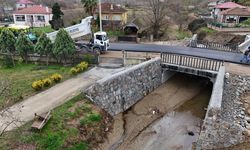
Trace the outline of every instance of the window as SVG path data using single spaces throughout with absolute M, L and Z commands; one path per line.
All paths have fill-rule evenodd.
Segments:
M 101 40 L 102 40 L 102 35 L 96 35 L 96 39 Z
M 120 21 L 121 20 L 121 16 L 119 15 L 114 15 L 113 18 L 113 20 Z
M 16 21 L 25 21 L 25 15 L 16 15 Z
M 45 17 L 43 16 L 37 16 L 37 20 L 40 21 L 45 22 Z
M 102 15 L 102 20 L 109 20 L 109 19 L 108 15 Z

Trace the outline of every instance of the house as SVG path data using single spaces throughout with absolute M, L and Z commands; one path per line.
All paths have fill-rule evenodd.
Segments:
M 224 3 L 216 5 L 212 11 L 212 14 L 213 18 L 218 20 L 219 21 L 221 17 L 220 15 L 222 11 L 224 11 L 228 9 L 237 8 L 235 7 L 242 8 L 246 8 L 246 6 L 243 6 L 233 2 L 228 2 Z
M 209 10 L 213 10 L 214 9 L 216 5 L 220 4 L 225 3 L 225 0 L 209 0 L 208 2 L 208 6 Z
M 111 28 L 115 28 L 120 27 L 126 24 L 127 22 L 127 10 L 120 5 L 115 4 L 111 3 L 103 3 L 101 4 L 102 10 L 102 23 L 104 28 L 106 27 Z M 97 9 L 94 16 L 95 18 L 96 20 L 98 15 L 99 17 L 99 10 Z
M 221 23 L 227 23 L 230 27 L 230 25 L 233 26 L 236 24 L 244 22 L 246 20 L 250 19 L 250 8 L 243 8 L 235 7 L 237 8 L 233 8 L 225 10 L 220 13 L 220 18 L 218 18 Z
M 21 9 L 22 10 L 17 10 L 13 13 L 14 23 L 14 24 L 19 25 L 26 25 L 32 27 L 42 27 L 50 25 L 49 22 L 51 19 L 52 21 L 52 11 L 50 8 L 40 5 L 33 5 L 33 6 Z
M 25 8 L 32 7 L 34 4 L 34 2 L 27 0 L 18 0 L 16 3 L 16 9 L 19 10 Z

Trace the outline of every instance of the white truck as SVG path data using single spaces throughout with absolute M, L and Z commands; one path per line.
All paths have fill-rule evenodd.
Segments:
M 239 46 L 240 51 L 244 53 L 248 48 L 250 45 L 250 35 L 248 35 L 250 34 L 246 35 L 245 41 L 241 44 Z
M 91 25 L 91 21 L 93 18 L 94 17 L 90 16 L 83 19 L 82 20 L 80 24 L 77 24 L 66 28 L 64 29 L 68 32 L 72 39 L 74 39 L 90 34 L 93 36 L 89 43 L 78 43 L 78 47 L 80 44 L 80 48 L 84 48 L 87 49 L 92 50 L 95 52 L 101 53 L 105 53 L 108 49 L 110 45 L 109 43 L 109 39 L 107 37 L 107 33 L 105 32 L 100 32 L 102 31 L 97 32 L 92 35 L 92 34 Z M 54 31 L 56 32 L 48 33 L 47 36 L 53 42 L 55 41 L 58 31 Z

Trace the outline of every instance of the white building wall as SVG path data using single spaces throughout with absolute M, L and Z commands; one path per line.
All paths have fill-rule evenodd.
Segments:
M 16 9 L 20 9 L 27 8 L 33 6 L 33 4 L 16 4 Z
M 51 19 L 52 21 L 52 14 L 25 14 L 25 21 L 17 21 L 16 19 L 16 15 L 24 15 L 22 14 L 13 14 L 14 20 L 14 24 L 18 25 L 22 25 L 31 26 L 31 22 L 29 20 L 28 22 L 27 16 L 32 15 L 33 15 L 34 20 L 33 21 L 33 27 L 42 27 L 50 25 L 49 22 Z M 45 16 L 45 20 L 44 22 L 42 21 L 37 20 L 37 16 Z

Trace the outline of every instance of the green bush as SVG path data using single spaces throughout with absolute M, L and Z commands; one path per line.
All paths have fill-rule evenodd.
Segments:
M 193 33 L 194 33 L 199 29 L 203 27 L 206 27 L 207 26 L 207 22 L 203 19 L 195 19 L 195 20 L 191 22 L 188 26 L 188 29 Z
M 95 114 L 90 114 L 88 117 L 89 120 L 93 122 L 98 122 L 102 120 L 102 116 L 99 114 L 97 114 L 93 113 Z
M 187 38 L 185 37 L 190 37 L 190 34 L 188 32 L 182 31 L 178 31 L 176 36 L 177 40 L 181 40 Z
M 51 77 L 50 75 L 50 79 L 51 79 L 56 83 L 60 82 L 62 78 L 62 76 L 60 74 L 57 73 L 53 74 Z
M 88 54 L 84 55 L 83 56 L 83 60 L 89 64 L 95 64 L 96 63 L 96 59 L 94 55 Z
M 201 29 L 200 27 L 199 32 L 203 32 L 209 34 L 213 34 L 217 32 L 218 31 L 205 27 L 202 28 Z

